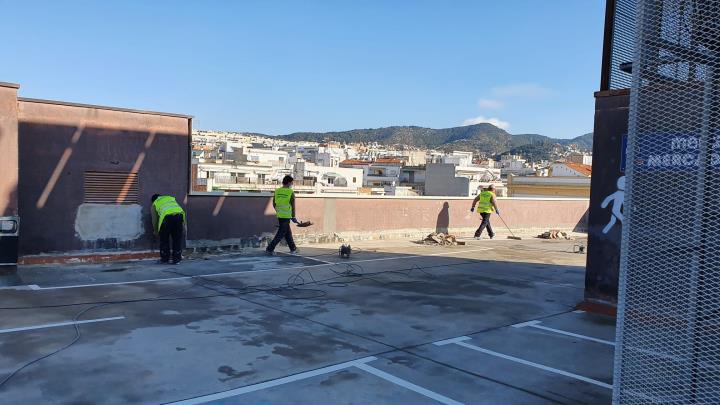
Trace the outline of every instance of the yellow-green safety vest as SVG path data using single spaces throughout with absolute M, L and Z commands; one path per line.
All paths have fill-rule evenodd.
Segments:
M 292 207 L 290 201 L 295 192 L 290 188 L 285 187 L 281 187 L 276 189 L 274 193 L 274 199 L 275 207 L 277 218 L 281 218 L 288 219 L 292 218 Z
M 157 213 L 158 217 L 157 228 L 158 233 L 164 220 L 167 215 L 179 214 L 183 214 L 183 220 L 185 223 L 185 213 L 183 209 L 179 205 L 174 197 L 166 195 L 158 197 L 153 203 L 153 206 Z
M 492 199 L 495 194 L 490 191 L 481 191 L 480 195 L 477 212 L 480 213 L 493 213 L 495 212 L 494 208 L 492 204 Z

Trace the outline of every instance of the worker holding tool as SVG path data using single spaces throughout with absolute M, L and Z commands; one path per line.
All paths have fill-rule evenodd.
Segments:
M 160 242 L 159 246 L 160 250 L 160 263 L 168 263 L 172 258 L 172 264 L 178 264 L 182 259 L 183 237 L 186 220 L 186 215 L 184 211 L 173 196 L 154 194 L 151 198 L 152 204 L 151 215 L 154 235 L 159 236 Z M 171 248 L 170 239 L 172 239 L 172 256 L 171 253 Z
M 492 213 L 501 214 L 497 206 L 494 185 L 490 184 L 487 188 L 480 193 L 473 201 L 472 206 L 470 211 L 473 212 L 477 203 L 478 207 L 477 212 L 481 215 L 482 221 L 479 227 L 475 232 L 474 238 L 479 240 L 484 229 L 486 228 L 490 239 L 493 239 L 495 233 L 493 232 L 490 220 Z
M 275 209 L 279 227 L 274 239 L 270 242 L 266 250 L 267 255 L 273 255 L 275 247 L 284 238 L 289 246 L 291 255 L 299 253 L 294 242 L 290 226 L 290 222 L 298 224 L 295 214 L 295 197 L 292 188 L 293 178 L 287 174 L 282 181 L 283 186 L 275 190 L 272 202 Z

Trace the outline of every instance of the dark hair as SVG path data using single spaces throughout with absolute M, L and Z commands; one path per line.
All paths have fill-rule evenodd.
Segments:
M 156 199 L 160 197 L 160 195 L 158 194 L 154 194 L 153 196 L 152 194 L 151 201 L 152 202 L 154 203 Z
M 282 183 L 284 186 L 289 184 L 293 182 L 294 180 L 292 176 L 288 175 L 287 175 L 283 178 Z

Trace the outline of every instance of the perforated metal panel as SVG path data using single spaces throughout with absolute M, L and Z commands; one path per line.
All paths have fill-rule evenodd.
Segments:
M 718 134 L 720 127 L 720 0 L 639 0 L 638 6 L 630 113 L 625 202 L 621 263 L 614 399 L 615 403 L 720 404 L 720 146 Z
M 632 75 L 628 72 L 633 59 L 636 9 L 638 0 L 616 0 L 613 19 L 612 43 L 609 88 L 612 89 L 626 89 L 630 88 L 632 80 Z

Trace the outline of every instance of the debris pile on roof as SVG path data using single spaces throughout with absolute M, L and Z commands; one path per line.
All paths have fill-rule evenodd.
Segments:
M 570 236 L 567 232 L 559 231 L 561 230 L 552 230 L 545 232 L 537 236 L 538 238 L 547 239 L 558 239 L 573 240 L 574 238 Z
M 455 235 L 433 232 L 426 237 L 423 241 L 424 244 L 429 245 L 440 245 L 444 246 L 465 245 L 465 242 L 458 242 Z

